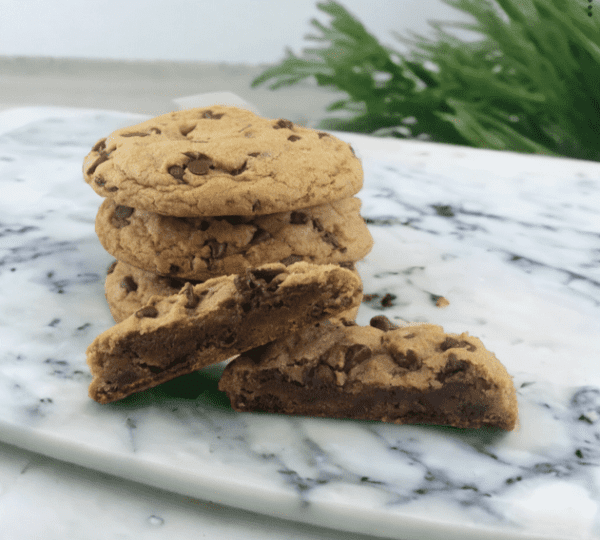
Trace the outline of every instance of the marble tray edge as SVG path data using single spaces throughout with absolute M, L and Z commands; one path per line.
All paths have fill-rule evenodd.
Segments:
M 295 493 L 279 491 L 267 488 L 256 498 L 256 486 L 249 487 L 234 481 L 224 482 L 222 477 L 209 478 L 205 473 L 199 478 L 193 472 L 148 462 L 128 454 L 115 456 L 87 445 L 80 445 L 45 432 L 46 447 L 40 448 L 36 435 L 19 427 L 0 420 L 0 441 L 15 447 L 111 476 L 115 476 L 115 460 L 119 465 L 118 477 L 144 485 L 185 496 L 292 522 L 297 522 L 344 532 L 362 534 L 384 538 L 398 538 L 398 534 L 408 538 L 437 538 L 442 537 L 446 540 L 556 540 L 565 540 L 564 536 L 551 536 L 525 533 L 516 528 L 508 530 L 484 525 L 473 525 L 463 526 L 453 523 L 403 515 L 370 508 L 366 513 L 357 516 L 355 505 L 320 500 L 318 505 L 304 500 Z

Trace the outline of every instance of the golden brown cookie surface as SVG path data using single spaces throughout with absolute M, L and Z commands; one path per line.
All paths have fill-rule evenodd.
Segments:
M 352 262 L 362 259 L 372 248 L 373 240 L 360 214 L 361 201 L 355 197 L 301 210 L 261 216 L 230 216 L 195 218 L 181 218 L 165 216 L 120 205 L 110 199 L 103 201 L 96 218 L 96 232 L 104 248 L 117 259 L 150 272 L 186 279 L 203 280 L 225 274 L 243 273 L 246 268 L 292 259 L 297 262 L 303 260 L 317 264 Z
M 166 297 L 178 293 L 185 285 L 187 281 L 173 277 L 157 275 L 137 268 L 120 261 L 115 261 L 106 277 L 105 284 L 105 295 L 112 315 L 116 322 L 120 322 L 148 304 L 152 297 Z M 355 319 L 359 308 L 359 305 L 341 313 L 333 320 L 343 319 L 349 321 Z M 360 279 L 359 275 L 353 265 L 348 265 L 344 267 L 349 269 Z M 199 281 L 191 281 L 192 285 L 198 285 Z
M 429 324 L 408 325 L 400 328 L 385 324 L 380 316 L 373 326 L 322 324 L 306 328 L 301 332 L 244 354 L 231 362 L 224 370 L 219 387 L 229 395 L 233 408 L 239 411 L 263 410 L 268 412 L 387 421 L 400 424 L 415 423 L 437 424 L 465 428 L 476 428 L 486 425 L 511 430 L 515 427 L 518 410 L 514 385 L 505 368 L 480 340 L 465 333 L 460 335 L 446 334 L 441 327 Z
M 86 182 L 101 196 L 113 198 L 119 204 L 170 216 L 188 217 L 203 216 L 269 214 L 314 206 L 352 196 L 361 189 L 363 178 L 362 167 L 349 145 L 331 135 L 295 125 L 286 120 L 272 120 L 259 117 L 248 111 L 232 107 L 214 106 L 169 113 L 130 127 L 118 130 L 96 144 L 84 160 L 83 171 Z

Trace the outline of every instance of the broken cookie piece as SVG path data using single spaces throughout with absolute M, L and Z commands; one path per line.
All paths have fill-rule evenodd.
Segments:
M 176 295 L 151 297 L 147 304 L 126 319 L 99 335 L 87 349 L 87 361 L 94 378 L 89 389 L 90 397 L 101 403 L 116 401 L 134 393 L 157 385 L 180 375 L 186 374 L 299 331 L 304 327 L 330 318 L 359 305 L 362 297 L 362 283 L 354 272 L 336 265 L 317 265 L 301 262 L 287 267 L 279 262 L 247 270 L 245 274 L 218 277 L 196 285 L 186 284 Z
M 229 396 L 233 408 L 238 411 L 259 411 L 325 417 L 377 420 L 399 424 L 432 424 L 466 428 L 493 426 L 509 431 L 515 428 L 518 412 L 515 388 L 505 368 L 480 340 L 465 333 L 460 335 L 446 334 L 439 325 L 420 324 L 397 327 L 392 324 L 383 324 L 380 316 L 372 326 L 325 324 L 308 327 L 300 332 L 245 353 L 227 364 L 218 387 Z

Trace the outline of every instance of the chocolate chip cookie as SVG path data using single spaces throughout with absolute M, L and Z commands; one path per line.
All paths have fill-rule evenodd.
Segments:
M 495 426 L 509 431 L 515 427 L 518 411 L 515 388 L 505 368 L 480 340 L 465 333 L 458 335 L 444 333 L 441 326 L 422 324 L 397 327 L 380 315 L 367 327 L 326 323 L 308 327 L 296 334 L 288 334 L 285 338 L 247 352 L 227 364 L 218 387 L 227 393 L 235 411 L 259 411 L 327 417 L 364 419 L 406 424 L 422 423 L 468 428 Z
M 348 198 L 306 209 L 268 215 L 189 218 L 165 216 L 120 205 L 111 199 L 106 199 L 100 207 L 96 220 L 96 232 L 104 248 L 117 259 L 150 272 L 187 279 L 202 280 L 226 274 L 240 274 L 247 268 L 269 263 L 290 260 L 311 262 L 318 264 L 353 262 L 362 259 L 372 248 L 373 240 L 360 213 L 361 201 L 357 198 Z
M 218 277 L 197 285 L 186 284 L 178 293 L 167 297 L 152 297 L 147 304 L 129 317 L 98 336 L 87 349 L 87 361 L 93 377 L 89 390 L 90 397 L 101 403 L 108 403 L 176 377 L 224 360 L 243 352 L 298 331 L 307 325 L 314 324 L 358 305 L 362 297 L 362 286 L 358 277 L 350 270 L 334 265 L 317 265 L 301 262 L 287 267 L 280 262 L 246 270 L 245 274 Z
M 115 261 L 109 268 L 105 283 L 105 295 L 112 315 L 116 322 L 120 322 L 148 304 L 152 297 L 166 297 L 177 293 L 185 286 L 188 281 L 173 277 L 157 275 L 137 268 L 120 261 Z M 350 321 L 355 319 L 359 308 L 359 304 L 341 313 L 331 320 L 345 320 Z M 360 277 L 353 264 L 348 264 L 343 266 L 352 271 L 360 280 Z M 194 285 L 201 283 L 197 281 L 189 281 Z
M 84 160 L 83 171 L 85 181 L 101 196 L 114 198 L 116 204 L 165 215 L 183 217 L 272 214 L 310 207 L 349 197 L 357 193 L 362 187 L 363 175 L 361 164 L 348 144 L 329 134 L 298 126 L 287 120 L 273 120 L 259 117 L 248 111 L 234 107 L 214 106 L 169 113 L 127 128 L 120 129 L 97 142 Z

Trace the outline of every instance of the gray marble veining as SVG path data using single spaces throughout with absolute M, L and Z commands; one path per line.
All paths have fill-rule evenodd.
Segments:
M 520 427 L 513 433 L 308 418 L 234 413 L 216 385 L 222 366 L 216 366 L 106 407 L 86 397 L 90 377 L 85 361 L 85 349 L 97 334 L 114 324 L 104 299 L 103 280 L 111 260 L 94 235 L 94 219 L 100 200 L 81 178 L 81 162 L 95 141 L 116 128 L 136 122 L 139 116 L 97 111 L 32 110 L 32 121 L 0 134 L 0 440 L 48 455 L 184 494 L 292 520 L 390 537 L 451 538 L 600 538 L 600 208 L 600 165 L 573 162 L 553 173 L 547 158 L 531 157 L 551 172 L 542 176 L 526 173 L 508 156 L 461 150 L 463 157 L 449 158 L 444 171 L 432 172 L 393 153 L 376 153 L 377 140 L 348 135 L 364 166 L 363 212 L 375 240 L 375 248 L 359 266 L 368 296 L 357 317 L 365 325 L 374 314 L 440 324 L 449 332 L 469 331 L 493 350 L 515 378 L 520 408 Z M 418 159 L 435 159 L 436 145 L 424 145 L 432 155 Z M 435 304 L 442 295 L 450 302 L 444 309 Z

